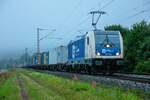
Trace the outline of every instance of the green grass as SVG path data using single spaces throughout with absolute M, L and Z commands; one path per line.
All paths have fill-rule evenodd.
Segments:
M 47 74 L 33 71 L 29 70 L 20 69 L 16 71 L 14 71 L 10 74 L 2 77 L 0 77 L 0 100 L 3 100 L 2 98 L 5 97 L 5 99 L 4 100 L 21 100 L 20 91 L 20 87 L 18 86 L 17 79 L 16 75 L 19 75 L 19 79 L 23 80 L 22 81 L 22 84 L 25 91 L 29 100 L 145 100 L 145 98 L 143 97 L 138 96 L 138 95 L 135 91 L 129 90 L 124 90 L 120 88 L 116 87 L 109 87 L 99 84 L 95 87 L 95 88 L 90 85 L 92 84 L 85 83 L 75 80 L 64 79 L 62 78 Z
M 53 94 L 53 92 L 39 84 L 35 81 L 33 80 L 29 77 L 23 74 L 21 74 L 21 77 L 23 81 L 23 84 L 27 93 L 29 99 L 32 100 L 61 100 L 61 97 L 58 96 Z
M 50 75 L 42 73 L 37 72 L 33 72 L 23 71 L 23 73 L 29 77 L 30 77 L 34 80 L 39 84 L 49 89 L 55 93 L 53 94 L 56 94 L 63 98 L 59 100 L 61 100 L 65 99 L 66 100 L 139 100 L 143 99 L 141 98 L 135 94 L 130 91 L 123 91 L 119 88 L 114 87 L 110 88 L 107 88 L 100 85 L 95 88 L 93 88 L 90 84 L 86 83 L 82 83 L 78 81 L 68 80 L 69 79 L 64 79 Z
M 20 100 L 19 88 L 17 82 L 16 76 L 13 74 L 9 74 L 12 76 L 6 76 L 8 77 L 5 76 L 1 77 L 0 80 L 1 81 L 0 88 L 0 100 Z

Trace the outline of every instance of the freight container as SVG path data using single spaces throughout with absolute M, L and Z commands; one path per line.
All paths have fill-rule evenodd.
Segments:
M 33 53 L 32 60 L 32 64 L 35 65 L 37 64 L 37 57 L 36 52 L 34 55 Z
M 41 61 L 40 59 L 40 64 L 44 64 L 44 57 L 42 52 L 41 55 L 41 59 L 40 57 Z
M 68 58 L 67 54 L 68 55 L 67 51 L 67 47 L 65 46 L 60 46 L 58 47 L 53 49 L 49 51 L 49 64 L 63 64 L 67 62 L 67 56 Z
M 57 55 L 56 48 L 52 49 L 49 51 L 49 64 L 57 64 Z
M 68 52 L 67 47 L 68 46 L 60 46 L 56 48 L 57 50 L 57 63 L 59 64 L 63 64 L 67 62 L 67 59 L 68 55 L 67 57 L 68 53 L 67 50 Z
M 32 57 L 32 64 L 34 65 L 38 64 L 37 53 L 34 53 Z M 39 62 L 40 65 L 42 63 L 41 58 L 41 54 L 39 54 L 40 58 L 39 56 L 40 59 L 39 60 L 40 64 Z
M 49 64 L 49 52 L 43 52 L 41 55 L 41 64 Z

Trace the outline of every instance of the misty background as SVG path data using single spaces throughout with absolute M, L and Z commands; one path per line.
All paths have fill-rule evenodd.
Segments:
M 87 14 L 91 11 L 100 9 L 107 12 L 107 14 L 101 17 L 97 27 L 104 30 L 104 26 L 115 24 L 120 24 L 126 27 L 128 27 L 135 23 L 140 21 L 144 19 L 145 21 L 150 22 L 150 0 L 0 0 L 0 59 L 12 57 L 18 57 L 25 52 L 25 48 L 28 48 L 28 52 L 31 53 L 36 52 L 36 36 L 37 28 L 49 29 L 44 31 L 40 31 L 40 38 L 50 33 L 50 35 L 45 39 L 41 41 L 41 51 L 46 51 L 52 48 L 56 47 L 60 45 L 66 45 L 71 39 L 75 38 L 75 36 L 84 34 L 85 31 L 92 30 L 91 21 L 92 18 L 90 14 Z M 56 29 L 56 31 L 51 33 L 52 29 Z M 61 39 L 54 39 L 57 38 L 63 38 Z

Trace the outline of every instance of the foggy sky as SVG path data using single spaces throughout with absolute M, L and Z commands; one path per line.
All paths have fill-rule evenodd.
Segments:
M 29 52 L 31 53 L 36 51 L 36 29 L 37 27 L 49 29 L 40 32 L 40 38 L 51 32 L 51 30 L 56 29 L 56 31 L 52 33 L 45 39 L 41 41 L 41 51 L 45 51 L 55 47 L 59 45 L 65 45 L 69 40 L 74 38 L 74 36 L 84 34 L 84 32 L 92 29 L 91 24 L 91 17 L 88 13 L 92 10 L 96 10 L 101 8 L 108 13 L 106 15 L 102 16 L 97 26 L 97 27 L 101 29 L 105 26 L 113 24 L 120 24 L 126 27 L 128 27 L 134 23 L 140 21 L 144 19 L 149 22 L 150 20 L 150 11 L 142 13 L 134 17 L 129 17 L 145 9 L 150 9 L 150 0 L 0 0 L 0 59 L 5 57 L 6 58 L 10 56 L 18 56 L 23 53 L 25 48 L 28 48 Z M 60 40 L 56 39 L 52 39 L 53 37 L 64 38 Z M 104 6 L 107 5 L 109 6 Z

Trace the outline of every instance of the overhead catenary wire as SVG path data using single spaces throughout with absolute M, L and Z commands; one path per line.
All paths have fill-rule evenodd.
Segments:
M 56 29 L 53 29 L 51 32 L 44 36 L 45 37 L 40 38 L 40 40 L 42 40 L 46 38 L 52 33 L 56 31 Z
M 116 0 L 112 0 L 110 1 L 100 8 L 101 9 L 103 9 L 107 7 L 115 1 Z
M 71 20 L 72 17 L 75 11 L 79 6 L 83 0 L 79 0 L 75 6 L 71 9 L 69 13 L 64 19 L 65 22 L 61 24 L 60 25 L 58 28 L 62 28 L 67 24 L 68 24 L 69 20 Z M 63 27 L 62 27 L 62 26 L 63 26 Z
M 89 19 L 90 19 L 89 15 L 87 19 L 86 17 L 86 19 L 82 21 L 74 27 L 68 31 L 64 33 L 68 33 L 66 34 L 71 33 L 68 35 L 73 36 L 71 35 L 75 33 L 70 34 L 72 33 L 70 32 L 72 32 L 78 27 L 82 25 Z M 108 7 L 109 5 L 115 1 L 116 0 L 112 0 L 108 2 L 103 6 L 102 5 L 101 9 Z M 105 0 L 101 0 L 99 3 L 99 4 L 103 1 Z M 90 10 L 94 9 L 94 7 L 90 9 Z M 97 5 L 97 4 L 96 3 L 96 5 Z
M 131 16 L 127 17 L 127 20 L 136 16 L 140 15 L 142 13 L 149 12 L 147 10 L 143 10 L 139 12 L 138 12 L 135 14 Z M 66 32 L 67 34 L 73 32 L 72 31 L 76 29 L 76 27 L 78 27 L 82 25 L 83 24 L 85 23 L 83 23 L 84 21 L 80 23 L 74 27 L 70 30 Z M 106 4 L 101 7 L 101 9 L 103 9 L 107 7 L 115 1 L 116 0 L 112 0 L 106 3 Z M 143 5 L 146 4 L 145 2 Z M 95 8 L 90 8 L 93 9 Z M 85 19 L 85 21 L 86 21 L 86 20 Z M 74 33 L 72 33 L 72 34 L 73 34 Z
M 74 27 L 68 31 L 67 32 L 67 33 L 71 33 L 73 31 L 75 31 L 73 30 L 84 24 L 86 23 L 84 22 L 86 22 L 90 19 L 89 15 L 87 18 L 83 20 L 78 24 Z M 73 34 L 75 33 L 72 33 L 72 35 Z M 70 34 L 70 35 L 71 35 L 71 34 Z
M 83 25 L 80 23 L 82 23 L 87 20 L 87 18 L 83 20 L 84 21 L 79 22 L 79 24 L 75 26 L 78 26 L 79 28 L 80 24 Z M 94 7 L 88 10 L 89 11 L 93 10 L 97 4 L 97 2 L 95 6 L 94 4 Z M 101 0 L 99 3 L 99 4 L 103 1 L 105 0 Z M 78 4 L 79 4 L 79 3 L 78 2 Z M 71 28 L 71 30 L 72 30 L 72 29 Z
M 147 6 L 150 2 L 150 1 L 148 1 L 132 9 L 135 10 L 136 10 L 144 6 Z
M 75 29 L 77 27 L 78 27 L 84 24 L 84 22 L 86 22 L 90 17 L 88 15 L 88 18 L 86 18 L 80 22 L 78 23 L 80 24 L 78 24 L 70 30 L 66 32 L 72 32 L 74 28 Z M 89 11 L 93 10 L 95 6 L 94 4 L 94 7 L 88 10 Z M 101 0 L 99 3 L 99 4 L 103 1 L 105 0 Z M 115 0 L 110 0 L 113 1 Z M 107 2 L 107 4 L 108 4 L 108 3 Z M 96 3 L 96 5 L 97 5 L 97 4 Z
M 95 10 L 95 7 L 96 6 L 99 6 L 99 10 L 102 4 L 102 2 L 105 3 L 103 1 L 105 0 L 100 0 L 102 1 L 98 1 L 100 2 L 95 4 L 97 5 L 94 5 L 94 7 L 90 8 L 88 11 L 88 12 L 92 10 Z
M 107 7 L 115 1 L 116 0 L 111 0 L 107 2 L 101 7 L 100 6 L 98 11 L 100 11 L 105 8 Z M 102 1 L 103 1 L 104 0 L 102 0 Z M 100 3 L 99 2 L 99 4 L 100 4 Z M 107 13 L 106 12 L 106 14 L 107 14 Z
M 131 11 L 126 11 L 119 15 L 121 16 L 126 13 L 127 14 L 128 13 L 129 15 L 129 12 L 137 12 L 134 14 L 132 13 L 131 15 L 126 17 L 127 18 L 123 18 L 116 22 L 121 23 L 133 18 L 134 17 L 135 17 L 141 14 L 142 13 L 148 12 L 144 10 L 148 10 L 147 9 L 141 10 L 140 11 L 138 10 L 140 6 L 140 9 L 142 8 L 141 7 L 145 7 L 145 5 L 147 5 L 150 1 L 147 2 L 143 3 L 131 9 L 129 10 Z M 114 19 L 118 19 L 120 18 L 116 18 Z
M 122 20 L 122 21 L 126 21 L 135 17 L 143 13 L 150 11 L 150 8 L 146 9 L 145 9 L 138 12 Z

